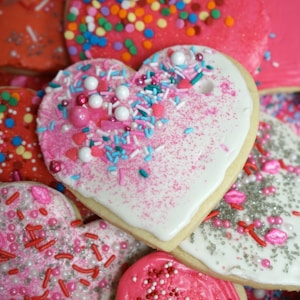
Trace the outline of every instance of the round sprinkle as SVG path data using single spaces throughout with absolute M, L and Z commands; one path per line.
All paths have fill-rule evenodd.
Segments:
M 115 117 L 118 121 L 124 121 L 128 120 L 128 119 L 130 115 L 130 113 L 127 107 L 123 106 L 120 106 L 116 108 L 114 113 Z
M 171 56 L 171 60 L 174 65 L 180 65 L 184 64 L 185 60 L 185 56 L 183 52 L 179 51 L 175 51 Z
M 95 90 L 97 88 L 98 84 L 98 79 L 96 77 L 92 76 L 88 76 L 84 81 L 84 87 L 88 90 Z
M 117 87 L 115 92 L 118 99 L 120 100 L 124 100 L 128 98 L 129 96 L 129 89 L 128 87 L 124 85 L 121 85 Z
M 211 11 L 211 15 L 213 19 L 217 19 L 220 18 L 221 14 L 220 10 L 216 9 L 214 9 Z
M 102 105 L 103 101 L 102 97 L 98 94 L 94 94 L 89 97 L 88 102 L 89 106 L 94 109 L 100 108 Z
M 165 19 L 160 18 L 160 19 L 157 20 L 157 26 L 160 28 L 165 28 L 167 25 L 167 23 Z
M 74 127 L 85 127 L 89 124 L 90 118 L 89 113 L 87 109 L 81 106 L 76 106 L 70 110 L 69 116 L 69 120 Z
M 79 149 L 78 154 L 79 159 L 83 162 L 86 163 L 91 161 L 93 157 L 92 158 L 92 153 L 91 148 L 87 147 L 81 147 L 83 148 Z
M 234 25 L 234 18 L 231 16 L 227 16 L 224 21 L 226 26 L 230 27 Z
M 154 36 L 154 31 L 152 29 L 148 28 L 144 30 L 144 36 L 147 38 L 153 38 Z

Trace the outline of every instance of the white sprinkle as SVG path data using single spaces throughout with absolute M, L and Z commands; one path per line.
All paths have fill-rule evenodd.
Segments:
M 132 281 L 135 282 L 137 282 L 137 277 L 135 275 L 133 278 L 132 276 Z
M 158 152 L 164 149 L 164 145 L 158 145 L 160 146 L 156 147 L 154 151 L 157 152 Z
M 176 107 L 176 109 L 178 109 L 182 108 L 185 104 L 187 102 L 183 101 L 179 103 Z
M 134 158 L 140 151 L 141 150 L 137 149 L 133 151 L 129 156 L 130 158 Z
M 34 10 L 37 11 L 41 10 L 48 2 L 50 0 L 45 0 L 41 1 L 37 6 L 35 6 Z
M 135 144 L 138 145 L 139 145 L 139 142 L 136 136 L 134 135 L 133 134 L 133 139 Z
M 272 63 L 273 67 L 278 68 L 279 67 L 279 63 L 278 62 L 274 62 Z
M 32 28 L 30 28 L 32 27 L 27 25 L 26 28 L 26 30 L 30 36 L 33 42 L 37 42 L 37 38 Z
M 108 103 L 108 115 L 111 116 L 112 114 L 112 103 Z

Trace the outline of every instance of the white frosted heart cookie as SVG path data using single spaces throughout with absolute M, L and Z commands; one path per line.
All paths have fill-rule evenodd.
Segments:
M 222 196 L 235 180 L 247 157 L 255 137 L 258 120 L 258 102 L 255 84 L 246 71 L 227 57 L 212 49 L 200 46 L 176 46 L 160 51 L 149 58 L 137 72 L 129 68 L 119 61 L 106 59 L 85 60 L 59 72 L 56 77 L 49 85 L 40 107 L 37 120 L 39 140 L 46 164 L 55 177 L 69 187 L 84 204 L 100 216 L 152 246 L 168 251 L 174 249 L 203 219 L 219 201 Z
M 175 251 L 174 255 L 180 259 L 191 263 L 194 267 L 208 272 L 222 278 L 259 288 L 269 289 L 300 290 L 300 272 L 299 268 L 300 260 L 300 236 L 299 232 L 300 220 L 300 157 L 299 153 L 300 145 L 300 139 L 287 126 L 276 119 L 262 113 L 257 139 L 243 170 L 240 174 L 237 181 L 227 193 L 219 204 L 207 217 L 207 221 L 202 223 Z
M 119 281 L 116 299 L 119 300 L 145 299 L 169 299 L 202 300 L 207 299 L 230 300 L 246 300 L 246 295 L 245 290 L 240 286 L 234 285 L 233 283 L 214 278 L 190 268 L 184 265 L 168 253 L 158 251 L 147 255 L 140 259 L 128 268 Z
M 0 184 L 0 299 L 90 299 L 113 300 L 115 295 L 118 279 L 129 265 L 149 251 L 148 247 L 103 220 L 98 220 L 83 226 L 79 226 L 82 222 L 77 213 L 64 195 L 55 190 L 44 185 L 31 182 L 13 182 L 15 183 Z

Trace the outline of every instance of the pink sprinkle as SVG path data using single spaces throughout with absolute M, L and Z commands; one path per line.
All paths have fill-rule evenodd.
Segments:
M 273 160 L 269 160 L 271 161 L 267 161 L 262 167 L 262 171 L 263 171 L 270 174 L 276 174 L 280 171 L 281 167 L 279 161 Z
M 125 27 L 125 31 L 129 33 L 133 32 L 134 30 L 134 25 L 132 24 L 127 24 Z
M 266 268 L 270 268 L 271 265 L 270 260 L 266 259 L 262 259 L 261 264 L 262 266 Z
M 242 192 L 237 190 L 231 190 L 225 194 L 224 199 L 227 203 L 232 204 L 239 204 L 239 205 L 243 203 L 246 199 L 246 195 Z
M 274 245 L 282 245 L 286 242 L 287 238 L 287 233 L 278 229 L 274 228 L 272 228 L 265 236 L 265 240 Z
M 49 194 L 48 189 L 45 188 L 40 186 L 33 186 L 32 188 L 31 186 L 31 191 L 32 195 L 36 201 L 37 201 L 42 204 L 49 204 L 51 201 L 50 195 Z

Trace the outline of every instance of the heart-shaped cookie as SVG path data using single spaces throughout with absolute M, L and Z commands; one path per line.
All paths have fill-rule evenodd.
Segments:
M 298 13 L 300 9 L 300 1 L 290 1 L 288 4 L 280 0 L 274 0 L 272 1 L 265 1 L 264 5 L 270 20 L 270 25 L 269 40 L 260 66 L 254 76 L 258 89 L 261 94 L 265 94 L 269 92 L 287 92 L 300 91 L 300 60 L 299 56 L 300 42 L 298 35 L 297 25 L 298 23 Z
M 38 142 L 38 138 L 36 132 L 36 120 L 37 112 L 41 99 L 41 94 L 26 88 L 4 87 L 0 87 L 0 130 L 1 134 L 0 139 L 0 181 L 3 182 L 17 181 L 22 180 L 39 182 L 51 186 L 64 193 L 73 200 L 74 204 L 78 207 L 83 218 L 87 220 L 94 214 L 79 202 L 62 183 L 57 182 L 45 165 L 41 151 Z
M 117 300 L 148 299 L 178 299 L 201 300 L 210 299 L 229 300 L 242 300 L 247 298 L 244 289 L 229 282 L 220 280 L 198 272 L 184 265 L 167 253 L 158 251 L 147 255 L 140 259 L 127 269 L 120 279 L 117 291 Z
M 255 138 L 258 121 L 258 105 L 256 89 L 253 81 L 243 69 L 224 55 L 210 48 L 199 46 L 175 46 L 157 53 L 144 62 L 143 66 L 137 73 L 117 60 L 105 59 L 88 60 L 77 63 L 60 72 L 49 85 L 40 106 L 37 120 L 39 140 L 46 164 L 57 179 L 67 185 L 85 205 L 104 218 L 152 246 L 168 251 L 172 249 L 197 226 L 218 202 L 233 182 L 245 161 Z
M 268 35 L 270 31 L 270 23 L 262 0 L 241 0 L 237 1 L 229 0 L 167 1 L 140 0 L 136 1 L 120 1 L 110 0 L 100 1 L 68 0 L 66 10 L 64 34 L 69 54 L 73 62 L 89 58 L 114 58 L 122 61 L 134 68 L 138 68 L 147 57 L 164 48 L 176 45 L 193 44 L 205 45 L 216 49 L 234 58 L 244 65 L 249 72 L 253 73 L 259 66 L 268 43 Z
M 102 220 L 95 221 L 86 225 L 82 226 L 78 214 L 63 195 L 55 190 L 42 185 L 31 182 L 17 182 L 0 185 L 0 299 L 97 299 L 110 300 L 114 299 L 118 280 L 124 270 L 133 262 L 149 251 L 149 248 L 120 230 Z
M 63 19 L 65 4 L 65 0 L 59 1 L 49 0 L 45 1 L 33 0 L 9 0 L 0 2 L 0 11 L 1 15 L 0 22 L 1 29 L 0 44 L 1 48 L 0 65 L 1 69 L 16 73 L 50 73 L 54 74 L 61 68 L 66 67 L 69 63 L 68 53 L 64 42 L 63 31 Z
M 272 117 L 262 113 L 259 129 L 255 145 L 237 181 L 225 195 L 222 201 L 207 217 L 207 221 L 202 223 L 193 233 L 190 237 L 181 243 L 179 248 L 175 250 L 174 255 L 183 261 L 187 261 L 200 270 L 204 270 L 219 277 L 262 289 L 268 289 L 299 290 L 300 286 L 299 276 L 300 252 L 299 248 L 300 240 L 299 228 L 300 224 L 300 157 L 299 153 L 300 145 L 300 139 L 284 124 Z

